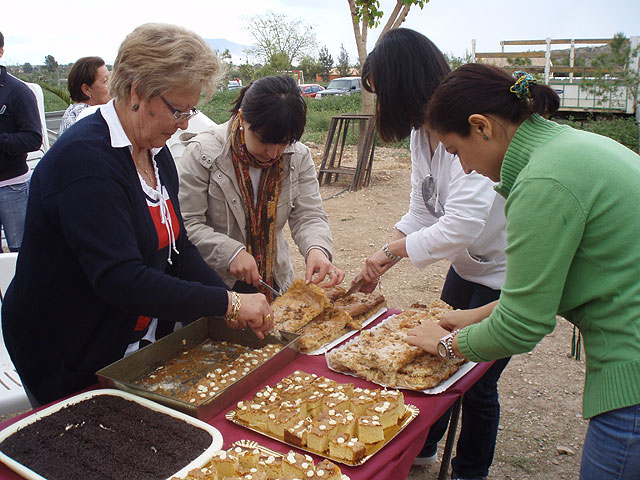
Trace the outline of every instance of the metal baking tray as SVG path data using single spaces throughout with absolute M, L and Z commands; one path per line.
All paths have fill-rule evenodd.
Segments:
M 208 432 L 212 438 L 210 446 L 196 458 L 173 475 L 168 478 L 172 480 L 175 476 L 184 477 L 192 469 L 201 467 L 210 461 L 212 455 L 223 447 L 223 438 L 221 434 L 215 427 L 158 404 L 125 392 L 115 390 L 103 389 L 82 393 L 57 403 L 40 411 L 35 412 L 4 429 L 0 434 L 0 443 L 19 430 L 43 418 L 54 414 L 64 408 L 91 398 L 106 395 L 118 396 L 136 403 L 150 409 L 184 421 L 185 422 Z M 47 480 L 47 479 L 0 451 L 0 461 L 23 478 L 31 480 Z
M 363 464 L 384 447 L 415 419 L 419 413 L 419 408 L 411 404 L 405 404 L 405 412 L 403 416 L 396 425 L 384 429 L 384 439 L 376 443 L 366 445 L 366 450 L 365 457 L 357 462 L 351 462 L 347 460 L 333 457 L 327 452 L 321 452 L 305 447 L 294 445 L 284 441 L 284 438 L 275 435 L 271 432 L 267 432 L 246 423 L 236 417 L 236 411 L 232 410 L 226 413 L 225 418 L 230 421 L 236 424 L 275 440 L 279 441 L 294 448 L 326 458 L 336 463 L 340 463 L 349 466 L 359 466 Z
M 270 374 L 293 361 L 298 354 L 296 345 L 300 335 L 280 330 L 281 339 L 269 334 L 262 340 L 258 339 L 251 330 L 234 330 L 228 327 L 221 317 L 204 317 L 180 329 L 126 357 L 100 370 L 96 374 L 102 386 L 106 388 L 115 388 L 144 397 L 205 421 L 225 410 L 228 406 L 241 398 L 250 390 L 261 384 Z M 147 390 L 134 383 L 137 379 L 159 367 L 186 349 L 193 347 L 208 339 L 219 341 L 226 341 L 256 348 L 262 347 L 268 344 L 279 344 L 285 347 L 261 365 L 231 384 L 203 403 L 195 405 Z

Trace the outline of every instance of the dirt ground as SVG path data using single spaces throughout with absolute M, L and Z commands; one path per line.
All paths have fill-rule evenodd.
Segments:
M 569 357 L 572 333 L 572 325 L 561 319 L 553 333 L 545 338 L 533 352 L 513 357 L 499 381 L 499 389 L 502 412 L 494 461 L 489 478 L 530 480 L 575 479 L 579 477 L 580 456 L 587 423 L 581 417 L 581 404 L 584 376 L 584 362 Z M 376 148 L 371 186 L 356 192 L 345 191 L 351 178 L 340 178 L 336 183 L 321 186 L 324 207 L 329 216 L 334 242 L 334 263 L 346 272 L 345 283 L 349 283 L 362 267 L 366 258 L 384 243 L 391 236 L 394 224 L 408 209 L 410 181 L 410 158 L 407 150 Z M 427 302 L 438 298 L 449 265 L 445 260 L 420 271 L 405 259 L 384 275 L 381 288 L 391 307 L 402 309 L 417 301 Z M 437 478 L 437 468 L 413 467 L 408 478 L 412 480 L 429 480 Z M 302 256 L 293 254 L 297 276 L 304 276 Z M 310 144 L 316 164 L 320 164 L 323 146 Z M 353 155 L 351 151 L 343 163 L 350 164 Z M 297 250 L 292 243 L 292 253 Z

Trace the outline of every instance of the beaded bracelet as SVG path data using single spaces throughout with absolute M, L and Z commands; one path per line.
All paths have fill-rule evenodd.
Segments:
M 395 255 L 390 251 L 388 243 L 382 246 L 382 249 L 388 259 L 394 262 L 400 260 L 400 256 Z
M 235 291 L 231 291 L 232 302 L 231 309 L 230 313 L 225 316 L 229 323 L 234 323 L 237 321 L 241 306 L 241 299 L 239 294 Z

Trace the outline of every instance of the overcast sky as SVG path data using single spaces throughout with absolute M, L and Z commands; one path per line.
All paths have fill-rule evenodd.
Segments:
M 0 29 L 5 37 L 5 54 L 0 63 L 13 65 L 22 63 L 43 64 L 45 55 L 52 54 L 60 64 L 71 63 L 81 56 L 99 55 L 112 64 L 122 39 L 136 26 L 148 22 L 163 22 L 180 24 L 193 30 L 205 38 L 223 38 L 241 44 L 252 44 L 252 38 L 245 28 L 246 17 L 272 11 L 303 20 L 313 27 L 320 47 L 326 44 L 335 61 L 343 43 L 353 63 L 357 57 L 347 0 L 173 0 L 84 0 L 5 0 L 0 8 Z M 620 30 L 628 36 L 640 35 L 640 0 L 534 0 L 529 2 L 496 0 L 430 0 L 423 10 L 413 7 L 403 26 L 416 29 L 432 39 L 442 51 L 460 56 L 471 50 L 472 39 L 476 39 L 477 51 L 499 51 L 501 40 L 560 38 L 608 38 Z M 381 7 L 386 13 L 384 21 L 395 4 L 395 0 L 381 0 Z M 370 35 L 369 50 L 375 42 L 378 33 L 374 30 Z

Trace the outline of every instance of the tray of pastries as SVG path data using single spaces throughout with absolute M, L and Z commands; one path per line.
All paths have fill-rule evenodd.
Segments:
M 198 418 L 207 420 L 225 409 L 240 398 L 264 376 L 265 370 L 271 371 L 290 363 L 298 354 L 295 346 L 299 335 L 283 331 L 279 338 L 269 335 L 261 340 L 248 330 L 232 330 L 221 318 L 209 317 L 201 319 L 98 371 L 97 375 L 104 386 L 118 388 L 153 400 Z
M 274 439 L 308 452 L 322 456 L 336 462 L 351 466 L 362 465 L 404 429 L 420 413 L 417 407 L 405 404 L 403 394 L 398 390 L 354 388 L 353 384 L 342 384 L 330 379 L 299 371 L 295 371 L 273 387 L 267 386 L 255 394 L 251 400 L 239 402 L 236 408 L 225 415 L 228 420 Z
M 444 360 L 421 349 L 406 343 L 406 332 L 424 322 L 436 321 L 445 313 L 451 310 L 450 306 L 439 300 L 428 305 L 415 304 L 404 312 L 389 317 L 373 328 L 362 332 L 359 336 L 340 347 L 326 354 L 327 363 L 330 369 L 341 373 L 360 377 L 385 387 L 402 388 L 430 393 L 440 393 L 473 367 L 475 363 L 458 360 Z
M 233 443 L 229 449 L 220 451 L 215 454 L 209 463 L 200 468 L 196 468 L 184 475 L 174 477 L 172 480 L 221 480 L 227 478 L 236 480 L 269 480 L 292 479 L 327 480 L 349 480 L 348 476 L 343 474 L 338 466 L 326 459 L 316 464 L 312 457 L 291 450 L 286 455 L 261 445 L 257 442 L 249 440 L 240 440 Z
M 320 355 L 358 332 L 386 311 L 386 300 L 382 294 L 366 294 L 359 292 L 344 297 L 346 291 L 341 287 L 334 287 L 326 290 L 313 284 L 305 284 L 304 280 L 296 279 L 286 293 L 276 299 L 272 304 L 275 316 L 275 329 L 297 333 L 301 335 L 297 345 L 299 352 L 310 355 Z

